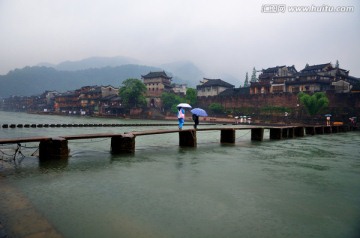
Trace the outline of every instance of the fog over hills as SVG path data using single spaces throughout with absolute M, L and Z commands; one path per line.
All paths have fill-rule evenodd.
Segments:
M 0 97 L 8 97 L 13 95 L 20 96 L 27 96 L 38 95 L 47 90 L 55 90 L 61 92 L 72 90 L 89 85 L 111 85 L 117 87 L 121 86 L 122 82 L 123 81 L 128 78 L 139 78 L 143 75 L 151 71 L 161 70 L 159 68 L 139 65 L 122 65 L 124 66 L 97 68 L 74 71 L 59 71 L 53 68 L 41 66 L 27 67 L 11 71 L 6 75 L 0 76 Z
M 35 66 L 12 70 L 7 75 L 0 75 L 0 97 L 8 97 L 13 95 L 20 96 L 28 96 L 40 94 L 47 90 L 55 90 L 61 92 L 72 90 L 89 85 L 111 85 L 117 87 L 121 86 L 122 81 L 128 78 L 136 78 L 140 79 L 142 75 L 149 73 L 151 71 L 165 71 L 169 76 L 173 77 L 172 82 L 178 84 L 186 84 L 194 89 L 199 82 L 204 77 L 215 78 L 205 74 L 195 65 L 188 61 L 181 61 L 163 64 L 158 66 L 152 66 L 142 65 L 140 61 L 132 58 L 118 56 L 116 57 L 92 57 L 77 61 L 66 61 L 58 64 L 42 63 Z M 222 79 L 231 83 L 238 80 L 228 75 Z
M 119 56 L 115 56 L 117 57 L 92 57 L 84 59 L 77 61 L 65 61 L 58 64 L 42 63 L 38 64 L 38 66 L 42 66 L 51 67 L 57 70 L 62 71 L 73 71 L 89 69 L 95 68 L 114 67 L 130 64 L 141 64 L 138 60 L 127 57 Z

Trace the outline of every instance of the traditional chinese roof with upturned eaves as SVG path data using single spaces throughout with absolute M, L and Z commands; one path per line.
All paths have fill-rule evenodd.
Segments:
M 165 72 L 166 71 L 160 71 L 156 72 L 151 72 L 146 75 L 142 75 L 142 78 L 145 79 L 159 78 L 163 78 L 171 80 L 170 79 L 173 77 L 169 77 Z
M 234 88 L 235 86 L 224 81 L 220 79 L 207 79 L 205 80 L 209 80 L 201 85 L 198 85 L 197 88 L 198 89 L 209 87 L 216 87 L 214 86 L 221 87 L 230 88 Z
M 117 95 L 109 95 L 107 96 L 102 98 L 101 100 L 104 101 L 121 101 L 121 97 Z
M 325 64 L 321 64 L 317 65 L 307 66 L 302 70 L 299 72 L 313 71 L 317 71 L 322 70 L 327 67 L 333 68 L 332 67 L 331 63 L 327 63 Z
M 279 72 L 277 71 L 281 68 L 287 67 L 285 65 L 283 66 L 278 66 L 270 68 L 264 70 L 263 68 L 262 73 L 267 74 L 275 74 Z
M 231 88 L 227 89 L 219 94 L 219 96 L 226 97 L 230 96 L 245 95 L 249 95 L 250 93 L 250 87 L 243 87 L 241 88 Z

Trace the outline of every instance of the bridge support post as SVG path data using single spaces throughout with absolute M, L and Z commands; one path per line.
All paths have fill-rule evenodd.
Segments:
M 182 147 L 196 147 L 197 145 L 197 141 L 196 130 L 186 130 L 182 131 L 179 131 L 179 146 Z
M 315 127 L 306 127 L 306 129 L 305 127 L 306 135 L 315 135 Z
M 350 129 L 351 128 L 347 125 L 343 125 L 342 128 L 342 132 L 348 132 Z
M 220 142 L 223 143 L 235 143 L 235 130 L 233 129 L 222 129 L 221 132 L 221 137 Z
M 332 133 L 338 133 L 339 131 L 339 126 L 332 126 Z
M 329 134 L 332 133 L 332 127 L 330 126 L 325 126 L 327 127 L 322 127 L 324 128 L 324 132 L 325 134 Z
M 284 138 L 289 138 L 289 132 L 290 134 L 289 129 L 290 128 L 282 128 L 281 131 L 281 137 Z
M 39 148 L 39 158 L 40 160 L 61 159 L 67 159 L 69 155 L 68 142 L 66 139 L 59 137 L 55 137 L 57 138 L 52 138 L 49 140 L 40 141 Z
M 282 139 L 282 128 L 271 128 L 270 131 L 270 139 Z
M 111 153 L 114 154 L 134 153 L 135 151 L 135 137 L 134 135 L 129 133 L 130 134 L 125 134 L 118 136 L 111 137 Z
M 289 128 L 288 129 L 288 138 L 292 138 L 291 139 L 295 137 L 295 128 L 293 127 Z
M 254 128 L 252 129 L 251 130 L 251 140 L 254 141 L 263 141 L 264 129 L 262 128 Z
M 304 137 L 304 127 L 295 127 L 294 129 L 294 133 L 296 137 Z
M 324 127 L 322 126 L 317 126 L 319 127 L 315 127 L 315 133 L 318 134 L 324 134 Z

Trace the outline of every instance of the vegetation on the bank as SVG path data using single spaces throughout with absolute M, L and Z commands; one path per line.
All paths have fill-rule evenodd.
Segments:
M 181 103 L 182 99 L 181 97 L 172 93 L 163 92 L 161 96 L 161 100 L 163 105 L 164 110 L 167 111 L 175 112 L 177 111 L 176 106 L 177 105 L 180 103 Z
M 225 112 L 224 111 L 224 107 L 219 103 L 211 103 L 209 106 L 209 110 L 214 113 L 216 114 L 221 113 Z
M 289 112 L 288 113 L 292 110 L 291 109 L 287 107 L 277 106 L 266 106 L 261 108 L 261 112 L 262 112 L 266 114 L 281 113 Z
M 305 108 L 309 114 L 309 115 L 313 116 L 319 113 L 329 105 L 329 101 L 325 93 L 323 92 L 318 92 L 311 95 L 301 92 L 298 95 L 298 97 L 300 102 Z
M 177 112 L 177 110 L 176 106 L 180 103 L 188 103 L 193 106 L 195 106 L 197 103 L 197 92 L 196 90 L 192 88 L 188 88 L 186 92 L 186 94 L 185 98 L 182 97 L 178 95 L 171 93 L 164 92 L 161 96 L 161 100 L 165 111 L 169 111 L 175 113 Z
M 195 106 L 197 103 L 197 93 L 196 89 L 190 88 L 188 88 L 186 92 L 186 94 L 185 98 L 186 102 L 193 106 Z
M 122 100 L 124 107 L 130 109 L 130 108 L 134 108 L 141 107 L 146 105 L 146 99 L 144 95 L 145 95 L 146 91 L 146 87 L 142 81 L 138 79 L 133 78 L 129 78 L 122 82 L 123 86 L 119 88 L 119 95 L 122 99 Z

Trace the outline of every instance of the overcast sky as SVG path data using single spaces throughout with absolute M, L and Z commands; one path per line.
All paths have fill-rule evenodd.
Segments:
M 255 0 L 251 1 L 231 0 L 0 0 L 0 75 L 5 74 L 12 69 L 35 65 L 41 62 L 46 62 L 55 64 L 68 60 L 73 61 L 95 56 L 125 56 L 137 59 L 145 64 L 154 65 L 185 60 L 193 62 L 205 73 L 204 77 L 215 78 L 225 74 L 230 74 L 243 81 L 246 71 L 250 76 L 253 66 L 259 69 L 282 65 L 295 65 L 296 69 L 301 70 L 307 62 L 311 65 L 339 61 L 340 67 L 350 70 L 351 75 L 360 77 L 360 1 L 342 0 L 331 1 L 311 0 Z M 313 12 L 290 12 L 288 6 L 352 6 L 356 9 L 352 12 Z M 286 4 L 285 13 L 268 13 L 270 8 L 268 4 Z

